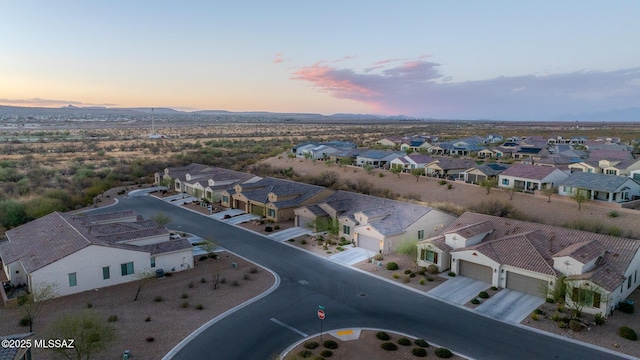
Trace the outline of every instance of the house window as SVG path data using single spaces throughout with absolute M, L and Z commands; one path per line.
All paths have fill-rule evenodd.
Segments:
M 611 175 L 617 175 L 617 170 L 609 169 L 610 170 L 606 170 L 606 174 Z
M 509 179 L 507 178 L 503 178 L 502 181 L 502 185 L 509 185 Z
M 568 186 L 563 186 L 563 191 L 566 193 L 572 193 L 572 187 Z
M 274 218 L 276 217 L 276 213 L 275 209 L 273 209 L 269 208 L 268 211 L 268 216 Z
M 348 235 L 350 235 L 350 226 L 344 225 L 343 226 L 343 234 Z
M 222 202 L 225 203 L 229 203 L 229 197 L 227 195 L 223 195 L 222 198 Z
M 438 253 L 433 251 L 422 249 L 421 252 L 421 259 L 432 263 L 437 264 L 438 262 Z
M 72 287 L 76 286 L 77 284 L 77 282 L 76 273 L 70 273 L 68 274 L 69 282 L 69 286 Z
M 424 230 L 419 230 L 418 233 L 418 240 L 420 240 L 424 239 Z
M 134 273 L 134 263 L 132 262 L 127 262 L 129 263 L 125 263 L 121 264 L 121 272 L 122 276 L 130 275 Z
M 601 303 L 601 294 L 592 290 L 587 289 L 583 288 L 575 287 L 572 290 L 571 299 L 574 303 L 578 303 L 590 307 L 599 308 Z
M 108 266 L 102 268 L 103 275 L 103 279 L 105 280 L 110 279 L 110 267 Z
M 627 288 L 629 289 L 631 286 L 632 282 L 632 278 L 633 277 L 629 276 L 627 282 Z
M 155 257 L 151 257 L 150 260 L 150 264 L 151 268 L 155 268 L 156 266 L 156 259 Z

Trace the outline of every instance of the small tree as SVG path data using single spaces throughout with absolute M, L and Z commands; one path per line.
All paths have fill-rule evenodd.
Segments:
M 200 245 L 202 249 L 206 251 L 207 254 L 210 258 L 216 248 L 218 246 L 211 240 L 206 239 L 201 245 Z
M 151 219 L 155 221 L 158 226 L 161 227 L 166 226 L 170 221 L 171 223 L 171 217 L 166 214 L 162 212 L 159 212 L 152 216 L 151 215 Z
M 149 271 L 144 271 L 142 272 L 136 272 L 135 275 L 136 281 L 138 281 L 138 286 L 136 294 L 133 301 L 137 301 L 139 297 L 139 295 L 143 287 L 144 283 L 148 281 L 153 277 L 153 273 Z
M 518 190 L 514 187 L 509 187 L 511 188 L 506 188 L 506 190 L 509 195 L 509 199 L 512 200 L 514 195 Z
M 396 253 L 408 256 L 415 266 L 417 271 L 418 265 L 418 256 L 417 239 L 405 239 L 398 244 L 396 248 Z
M 352 164 L 352 162 L 351 158 L 348 157 L 344 157 L 339 159 L 339 166 L 344 167 L 344 171 L 346 171 L 347 167 L 347 166 Z
M 587 199 L 587 194 L 585 190 L 581 189 L 577 189 L 573 194 L 571 197 L 578 205 L 579 211 L 581 208 L 581 204 L 585 202 Z
M 308 160 L 313 158 L 313 154 L 308 152 L 305 152 L 303 156 L 304 156 L 305 162 L 308 162 Z
M 399 178 L 400 176 L 401 171 L 402 173 L 402 168 L 397 166 L 395 166 L 390 169 L 390 170 L 391 173 L 396 174 Z
M 19 296 L 17 300 L 18 305 L 25 318 L 28 318 L 29 324 L 29 331 L 33 333 L 33 325 L 34 321 L 42 311 L 46 303 L 46 301 L 55 298 L 58 294 L 56 289 L 58 284 L 54 284 L 45 282 L 40 282 L 42 283 L 33 284 L 30 293 Z
M 372 172 L 374 168 L 372 165 L 368 164 L 367 164 L 363 166 L 363 168 L 368 174 L 372 174 Z
M 594 292 L 592 290 L 576 286 L 578 284 L 572 284 L 571 291 L 571 300 L 568 304 L 571 310 L 571 319 L 575 318 L 581 314 L 583 308 L 591 303 Z
M 81 312 L 69 313 L 63 315 L 55 321 L 49 329 L 48 337 L 55 339 L 74 339 L 73 348 L 61 347 L 54 347 L 50 349 L 68 359 L 88 359 L 95 354 L 108 349 L 117 336 L 115 328 L 103 319 L 98 312 L 90 310 L 85 310 Z
M 484 179 L 486 180 L 481 181 L 479 185 L 485 189 L 487 195 L 490 194 L 491 189 L 497 186 L 497 182 L 496 180 L 492 180 Z
M 292 159 L 296 158 L 296 157 L 295 153 L 291 152 L 288 152 L 287 157 L 288 159 Z
M 411 173 L 415 178 L 416 176 L 416 182 L 418 182 L 420 177 L 424 175 L 424 168 L 415 168 L 417 169 L 412 169 Z
M 552 195 L 557 193 L 557 189 L 555 188 L 546 188 L 542 190 L 542 191 L 547 198 L 548 198 L 548 202 L 550 202 L 551 198 Z

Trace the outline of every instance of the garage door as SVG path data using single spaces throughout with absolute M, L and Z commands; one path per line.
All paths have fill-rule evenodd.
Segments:
M 373 252 L 377 254 L 380 250 L 380 246 L 379 244 L 380 240 L 372 237 L 362 236 L 364 235 L 359 234 L 358 237 L 358 241 L 357 246 Z
M 252 214 L 260 216 L 265 216 L 264 206 L 254 205 L 256 204 L 251 204 L 251 214 Z
M 241 201 L 239 200 L 235 200 L 236 205 L 235 207 L 236 209 L 240 209 L 244 211 L 246 211 L 246 202 Z
M 506 284 L 506 288 L 544 298 L 545 294 L 542 293 L 541 288 L 548 285 L 546 281 L 535 278 L 512 272 L 507 272 Z
M 482 265 L 463 260 L 459 260 L 458 265 L 458 273 L 459 275 L 467 277 L 481 281 L 491 284 L 492 282 L 492 268 L 487 266 Z

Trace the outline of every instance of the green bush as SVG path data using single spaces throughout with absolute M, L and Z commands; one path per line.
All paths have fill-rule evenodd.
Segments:
M 249 273 L 254 274 L 258 272 L 258 268 L 254 266 L 253 266 L 249 269 Z
M 300 242 L 300 244 L 305 245 L 307 244 L 307 241 L 305 239 L 301 239 Z
M 389 342 L 385 342 L 381 344 L 381 348 L 388 351 L 393 351 L 397 350 L 397 345 L 396 345 L 393 343 Z
M 311 351 L 307 350 L 301 350 L 297 355 L 302 358 L 309 358 L 314 354 Z
M 412 350 L 412 354 L 417 357 L 425 357 L 427 356 L 427 352 L 425 349 L 421 348 L 413 348 Z
M 448 272 L 447 276 L 448 275 L 450 277 L 455 277 L 456 275 L 456 273 L 454 272 Z
M 410 278 L 412 278 L 416 276 L 416 273 L 414 272 L 410 272 L 409 275 Z
M 417 339 L 414 341 L 417 346 L 424 347 L 429 347 L 429 345 L 427 341 L 423 339 Z
M 399 274 L 395 273 L 393 275 L 392 273 L 392 277 L 395 279 L 397 279 L 401 276 Z
M 159 295 L 155 296 L 153 301 L 156 302 L 161 302 L 163 301 L 163 297 Z
M 202 304 L 197 304 L 195 307 L 196 310 L 203 310 L 204 308 Z
M 186 293 L 183 293 L 181 296 L 182 299 L 185 299 L 189 297 L 190 296 Z
M 327 358 L 332 356 L 333 354 L 334 353 L 330 350 L 326 349 L 322 351 L 321 351 L 319 355 L 323 357 L 323 358 Z
M 546 297 L 546 302 L 549 303 L 553 303 L 556 301 L 552 298 L 548 297 L 547 299 Z
M 572 331 L 576 332 L 580 332 L 583 328 L 583 324 L 579 321 L 573 319 L 569 321 L 569 327 Z
M 637 336 L 636 332 L 632 329 L 626 326 L 621 326 L 618 331 L 618 335 L 624 338 L 632 341 L 636 341 L 638 337 Z
M 445 180 L 439 180 L 438 183 L 439 185 L 443 185 L 447 184 L 447 181 Z
M 552 315 L 551 319 L 553 322 L 557 322 L 561 320 L 561 315 L 557 312 Z
M 390 339 L 390 337 L 388 333 L 381 331 L 376 333 L 376 337 L 380 340 L 381 340 L 385 341 Z
M 423 278 L 421 279 L 420 279 L 419 283 L 420 285 L 424 285 L 425 283 L 425 279 Z
M 409 274 L 413 271 L 409 269 L 408 269 L 404 271 L 404 274 L 408 275 Z
M 29 316 L 27 315 L 26 315 L 22 317 L 19 322 L 20 326 L 29 326 L 31 324 L 31 320 Z
M 189 304 L 189 303 L 185 301 L 186 302 L 182 302 L 181 304 L 181 308 L 188 308 Z
M 108 322 L 116 322 L 118 320 L 118 316 L 116 315 L 110 315 L 108 318 Z
M 489 298 L 489 294 L 485 291 L 481 291 L 478 296 L 479 297 L 483 299 L 485 299 Z
M 439 272 L 438 267 L 438 266 L 432 264 L 428 266 L 427 267 L 427 272 L 430 274 L 437 274 Z
M 332 340 L 326 340 L 325 342 L 324 340 L 323 346 L 328 349 L 332 349 L 333 350 L 338 348 L 338 343 Z
M 411 341 L 407 338 L 403 337 L 397 340 L 398 345 L 409 346 L 411 345 Z
M 402 278 L 402 282 L 404 283 L 408 283 L 410 282 L 410 278 L 407 276 L 406 276 Z
M 596 325 L 604 325 L 606 321 L 604 316 L 601 314 L 599 313 L 594 315 L 594 321 Z
M 399 268 L 398 264 L 394 262 L 388 262 L 386 265 L 386 269 L 389 270 L 398 270 Z
M 309 349 L 314 349 L 318 347 L 319 345 L 319 343 L 315 341 L 308 341 L 304 343 L 304 348 Z
M 532 320 L 536 321 L 540 320 L 539 319 L 538 313 L 537 315 L 534 311 L 530 316 Z
M 619 213 L 617 211 L 613 210 L 608 213 L 608 216 L 614 218 L 619 216 Z
M 453 354 L 449 349 L 443 348 L 437 348 L 435 351 L 435 355 L 440 358 L 450 358 L 454 355 Z
M 374 255 L 374 260 L 378 261 L 382 261 L 383 259 L 383 255 L 381 254 L 378 254 Z
M 480 302 L 477 298 L 473 298 L 470 302 L 475 305 L 481 304 L 480 303 Z
M 498 287 L 494 286 L 493 287 L 492 285 L 491 290 L 496 291 L 498 290 Z
M 267 232 L 272 232 L 273 230 L 274 229 L 270 226 L 266 226 L 264 231 Z

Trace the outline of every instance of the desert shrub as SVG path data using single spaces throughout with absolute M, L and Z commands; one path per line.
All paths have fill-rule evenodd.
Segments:
M 440 358 L 450 358 L 454 355 L 453 354 L 449 349 L 443 348 L 438 348 L 436 349 L 435 350 L 435 355 Z
M 189 303 L 185 301 L 186 302 L 182 302 L 181 304 L 181 308 L 188 308 L 189 304 Z
M 241 284 L 236 280 L 234 280 L 231 284 L 232 286 L 237 287 Z
M 419 283 L 420 285 L 424 285 L 425 283 L 425 279 L 423 278 L 421 279 L 420 279 Z
M 494 286 L 493 287 L 492 285 L 491 290 L 496 291 L 498 290 L 498 287 Z
M 426 277 L 426 281 L 432 282 L 433 280 L 434 282 L 434 278 L 432 277 Z
M 396 345 L 393 343 L 389 342 L 385 342 L 381 344 L 381 348 L 388 351 L 393 351 L 397 350 L 397 345 Z
M 397 279 L 401 276 L 400 275 L 395 273 L 391 276 L 395 279 Z
M 286 241 L 291 242 L 295 242 L 295 239 L 289 239 Z
M 199 261 L 204 261 L 208 259 L 208 256 L 206 255 L 202 255 L 199 259 Z
M 307 244 L 307 241 L 305 239 L 301 239 L 300 242 L 300 244 L 305 245 Z
M 324 340 L 323 346 L 328 349 L 337 349 L 338 347 L 338 343 L 332 340 L 326 340 L 325 342 Z
M 254 266 L 249 269 L 249 273 L 254 274 L 258 272 L 258 268 Z
M 557 321 L 558 328 L 561 328 L 562 329 L 567 327 L 567 323 L 563 321 L 559 321 L 558 323 Z
M 87 303 L 87 308 L 89 308 L 89 309 L 93 307 L 93 304 L 90 302 Z
M 553 303 L 556 301 L 552 298 L 548 297 L 547 299 L 546 297 L 546 302 L 549 303 Z
M 448 185 L 447 183 L 447 188 L 448 190 L 452 189 L 453 185 L 449 183 Z
M 416 339 L 414 342 L 417 346 L 422 347 L 429 347 L 429 345 L 427 341 L 423 339 Z
M 402 337 L 397 340 L 398 345 L 409 346 L 411 345 L 411 341 L 407 338 L 406 337 Z
M 155 339 L 154 337 L 150 336 L 148 337 L 147 338 L 146 336 L 145 341 L 149 342 L 153 342 Z
M 537 315 L 534 311 L 530 316 L 532 320 L 536 321 L 540 320 L 539 319 L 538 313 Z
M 222 279 L 221 277 L 219 281 L 221 284 L 225 284 L 227 282 L 226 278 L 222 277 Z
M 427 267 L 427 272 L 430 274 L 437 274 L 439 271 L 437 266 L 432 264 L 428 266 Z
M 478 296 L 479 297 L 483 299 L 485 299 L 489 298 L 489 294 L 485 291 L 481 291 Z
M 538 315 L 545 315 L 545 313 L 542 309 L 538 308 L 533 311 L 533 312 Z
M 314 354 L 311 351 L 307 350 L 301 350 L 297 355 L 302 358 L 309 358 Z
M 445 180 L 439 180 L 438 183 L 439 185 L 443 185 L 447 184 L 447 181 Z
M 272 232 L 273 230 L 274 229 L 270 226 L 266 226 L 264 231 L 267 232 Z
M 404 271 L 404 274 L 408 274 L 407 275 L 411 273 L 412 271 L 409 269 L 408 269 Z
M 330 350 L 326 349 L 324 350 L 322 350 L 319 355 L 323 358 L 327 358 L 332 356 L 333 354 L 334 353 Z
M 474 212 L 478 213 L 483 214 L 501 217 L 516 218 L 521 218 L 517 214 L 514 208 L 510 203 L 498 200 L 487 200 L 471 205 L 469 209 Z
M 203 310 L 204 308 L 202 304 L 197 304 L 195 307 L 196 310 Z
M 382 261 L 383 259 L 383 255 L 381 254 L 378 254 L 374 255 L 374 260 L 378 261 Z
M 398 263 L 392 262 L 388 262 L 386 265 L 386 269 L 389 270 L 398 270 L 399 268 L 397 264 Z
M 405 283 L 409 283 L 410 281 L 410 277 L 406 276 L 404 278 L 403 276 L 402 282 Z
M 557 322 L 561 320 L 561 316 L 560 314 L 556 312 L 557 313 L 555 313 L 551 316 L 551 320 L 554 322 Z
M 196 284 L 192 281 L 188 283 L 188 288 L 193 288 L 195 285 Z
M 574 331 L 577 332 L 581 331 L 583 329 L 583 325 L 580 321 L 574 320 L 573 319 L 569 321 L 569 328 Z
M 151 321 L 151 317 L 147 317 L 146 319 L 145 317 L 145 322 L 150 322 Z
M 326 245 L 324 245 L 323 248 L 323 250 L 328 250 L 328 246 Z
M 421 270 L 418 271 L 418 275 L 424 276 L 425 274 L 426 276 L 426 271 L 421 269 Z
M 613 210 L 609 212 L 608 213 L 607 215 L 612 218 L 618 217 L 619 215 L 619 213 L 617 211 Z
M 243 277 L 244 280 L 249 281 L 251 278 L 249 274 L 244 274 Z
M 412 350 L 412 354 L 417 357 L 425 357 L 427 356 L 427 352 L 425 349 L 421 348 L 417 347 L 419 348 L 413 348 Z
M 632 341 L 636 341 L 638 337 L 637 338 L 637 333 L 632 329 L 626 326 L 621 326 L 618 331 L 618 335 L 624 338 Z
M 278 225 L 274 225 L 274 230 L 279 230 L 280 228 L 280 226 Z
M 318 347 L 319 345 L 319 343 L 314 341 L 308 341 L 304 343 L 304 347 L 307 349 L 314 349 Z
M 31 323 L 31 319 L 28 315 L 24 315 L 19 321 L 20 326 L 29 326 Z
M 385 341 L 390 339 L 390 337 L 388 333 L 381 331 L 376 333 L 376 339 L 377 337 L 380 341 L 381 340 Z
M 410 272 L 409 275 L 410 278 L 412 278 L 416 276 L 416 273 L 414 272 Z
M 455 277 L 456 275 L 456 273 L 454 272 L 448 272 L 448 276 L 451 277 Z
M 161 302 L 163 301 L 163 297 L 159 295 L 155 296 L 153 301 L 156 302 Z
M 108 318 L 108 322 L 116 322 L 118 320 L 118 316 L 116 315 L 110 315 Z
M 560 313 L 564 313 L 566 309 L 565 308 L 563 304 L 559 304 L 557 307 L 557 311 Z
M 594 321 L 596 325 L 604 325 L 606 321 L 604 316 L 602 314 L 598 313 L 594 315 Z
M 625 313 L 632 314 L 634 313 L 634 304 L 627 302 L 620 302 L 619 305 L 619 309 L 620 311 Z
M 208 281 L 203 277 L 201 277 L 200 282 L 201 283 L 205 283 Z
M 473 298 L 470 302 L 472 302 L 470 303 L 476 305 L 480 304 L 480 302 L 477 298 Z

